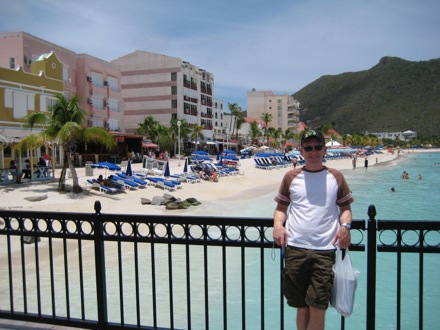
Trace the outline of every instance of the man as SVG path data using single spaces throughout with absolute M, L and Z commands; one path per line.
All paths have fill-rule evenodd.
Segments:
M 351 241 L 350 231 L 352 219 L 352 215 L 350 205 L 354 200 L 348 185 L 342 173 L 335 169 L 328 168 L 323 165 L 323 158 L 326 152 L 325 140 L 321 132 L 314 130 L 309 130 L 302 136 L 300 151 L 305 160 L 305 167 L 291 170 L 285 174 L 275 200 L 277 204 L 274 214 L 274 229 L 273 236 L 275 243 L 285 249 L 285 267 L 283 271 L 283 292 L 289 306 L 297 308 L 297 329 L 324 329 L 325 315 L 329 302 L 334 277 L 332 267 L 335 261 L 335 244 L 344 249 L 350 245 Z

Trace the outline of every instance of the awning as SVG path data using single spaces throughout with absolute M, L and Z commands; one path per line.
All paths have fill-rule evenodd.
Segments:
M 158 145 L 150 142 L 142 142 L 142 147 L 147 148 L 158 148 Z

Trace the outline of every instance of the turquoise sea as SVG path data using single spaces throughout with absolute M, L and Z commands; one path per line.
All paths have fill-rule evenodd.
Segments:
M 367 211 L 370 204 L 375 204 L 377 212 L 376 219 L 391 220 L 440 220 L 438 208 L 440 204 L 440 153 L 434 152 L 409 152 L 403 154 L 397 160 L 372 166 L 375 160 L 373 156 L 369 158 L 370 166 L 367 170 L 363 166 L 343 171 L 355 198 L 355 202 L 352 206 L 354 219 L 368 219 Z M 389 253 L 383 253 L 378 256 L 377 275 L 377 295 L 376 330 L 396 329 L 396 255 Z M 402 312 L 401 329 L 418 329 L 418 273 L 419 257 L 413 254 L 406 254 L 403 259 L 402 298 Z M 425 255 L 424 260 L 424 323 L 424 329 L 440 329 L 440 290 L 438 285 L 440 264 L 440 255 Z M 214 215 L 221 214 L 248 217 L 272 217 L 274 206 L 273 199 L 275 192 L 250 200 L 231 202 L 218 206 L 214 204 L 208 206 Z M 366 260 L 364 252 L 352 252 L 351 257 L 354 265 L 361 273 L 356 294 L 355 310 L 351 316 L 346 319 L 346 329 L 364 328 L 366 311 L 365 301 L 366 293 Z M 326 329 L 340 329 L 340 318 L 333 308 L 329 308 L 326 319 Z M 292 329 L 296 328 L 294 321 L 296 312 L 287 306 L 285 311 Z M 279 319 L 270 320 L 270 316 L 266 318 L 267 329 L 275 329 L 279 327 Z M 280 255 L 276 254 L 276 260 L 272 261 L 268 252 L 268 268 L 277 267 Z M 255 325 L 251 319 L 247 328 L 259 328 L 259 317 L 255 317 Z M 276 302 L 267 301 L 266 305 L 269 310 L 272 302 L 275 315 L 279 307 Z M 400 178 L 403 171 L 409 172 L 410 180 L 404 180 Z M 240 320 L 230 320 L 230 326 L 239 325 Z M 269 273 L 265 281 L 271 282 Z M 229 290 L 240 292 L 238 287 Z M 252 298 L 251 287 L 247 292 Z M 264 175 L 271 175 L 268 170 Z M 275 285 L 272 290 L 279 290 Z M 420 173 L 422 180 L 417 179 Z M 393 186 L 396 192 L 390 191 Z M 200 211 L 206 214 L 206 209 Z M 250 269 L 246 273 L 253 273 Z M 254 263 L 259 267 L 258 261 Z

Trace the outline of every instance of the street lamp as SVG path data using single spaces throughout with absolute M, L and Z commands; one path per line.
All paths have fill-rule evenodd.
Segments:
M 227 127 L 225 131 L 226 135 L 226 148 L 228 151 L 228 142 L 229 130 Z
M 180 162 L 180 131 L 181 121 L 177 121 L 178 131 L 178 159 Z

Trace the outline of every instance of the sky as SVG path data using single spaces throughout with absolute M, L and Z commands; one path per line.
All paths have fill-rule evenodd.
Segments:
M 109 61 L 138 50 L 176 57 L 214 74 L 214 97 L 223 101 L 226 109 L 228 103 L 237 103 L 242 109 L 246 110 L 246 93 L 252 89 L 272 91 L 277 94 L 293 94 L 322 76 L 367 70 L 374 66 L 385 56 L 392 56 L 411 61 L 423 61 L 440 58 L 440 1 L 434 0 L 200 0 L 0 0 L 0 32 L 10 32 L 23 31 L 78 53 L 85 53 Z

